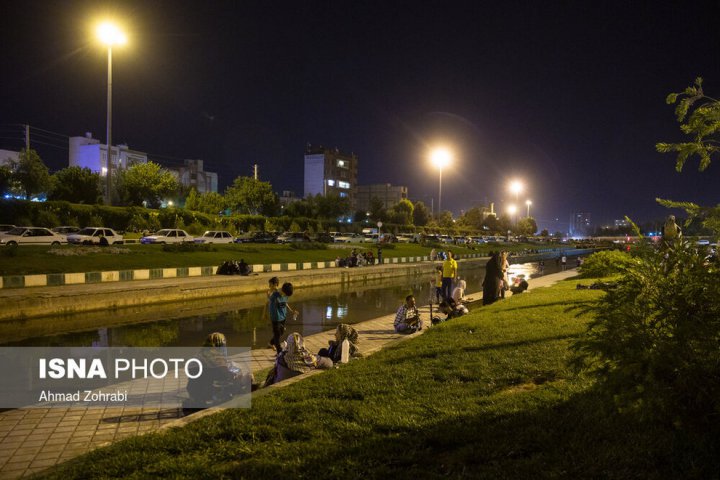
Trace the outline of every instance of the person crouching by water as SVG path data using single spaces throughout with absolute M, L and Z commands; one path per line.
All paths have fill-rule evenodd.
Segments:
M 326 357 L 317 356 L 309 352 L 305 346 L 303 337 L 298 332 L 294 332 L 287 337 L 287 344 L 285 348 L 277 357 L 274 369 L 269 374 L 266 380 L 265 387 L 300 374 L 306 373 L 316 369 L 329 369 L 334 366 L 333 362 L 330 358 Z
M 399 307 L 394 322 L 394 328 L 397 333 L 414 333 L 422 329 L 424 323 L 420 319 L 419 313 L 415 301 L 415 297 L 412 295 L 408 295 L 405 300 L 405 303 Z
M 288 299 L 293 293 L 293 285 L 290 283 L 284 283 L 279 291 L 275 291 L 270 294 L 269 301 L 269 312 L 272 323 L 273 335 L 271 342 L 279 355 L 283 351 L 280 343 L 280 339 L 285 330 L 285 324 L 288 311 L 296 318 L 299 312 L 293 309 L 288 303 Z
M 335 364 L 341 361 L 342 354 L 341 349 L 343 341 L 347 339 L 349 344 L 349 357 L 361 356 L 357 344 L 359 343 L 358 334 L 355 328 L 347 324 L 340 324 L 336 326 L 335 335 L 335 339 L 329 341 L 329 347 L 320 349 L 318 355 L 322 357 L 329 357 Z

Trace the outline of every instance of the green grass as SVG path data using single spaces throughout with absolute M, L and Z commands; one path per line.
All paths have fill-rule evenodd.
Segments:
M 65 256 L 53 254 L 51 247 L 33 246 L 22 246 L 15 248 L 0 248 L 0 275 L 15 275 L 139 269 L 206 266 L 218 265 L 227 260 L 238 260 L 242 259 L 251 264 L 259 264 L 331 261 L 340 256 L 348 256 L 352 248 L 356 248 L 360 251 L 371 250 L 376 255 L 378 250 L 369 244 L 330 245 L 327 249 L 307 250 L 296 250 L 287 245 L 261 244 L 251 244 L 211 245 L 209 251 L 185 252 L 164 252 L 161 245 L 150 245 L 128 244 L 104 249 L 99 253 Z M 383 248 L 383 258 L 429 255 L 430 248 L 414 244 L 397 244 L 390 248 Z M 71 253 L 82 251 L 82 247 L 68 245 L 55 249 L 61 253 L 66 252 Z M 459 254 L 477 253 L 481 251 L 452 246 L 452 250 Z M 519 249 L 521 245 L 513 245 L 512 248 Z M 120 250 L 128 253 L 111 253 Z
M 670 478 L 707 477 L 708 471 L 717 473 L 718 461 L 706 443 L 678 438 L 662 428 L 644 425 L 614 412 L 606 399 L 596 393 L 592 380 L 574 374 L 565 366 L 570 355 L 569 345 L 581 334 L 590 318 L 577 315 L 575 308 L 603 294 L 599 291 L 577 290 L 572 280 L 474 310 L 470 315 L 430 329 L 425 335 L 395 345 L 369 357 L 253 399 L 250 410 L 229 410 L 200 420 L 180 429 L 129 439 L 85 455 L 46 472 L 43 478 L 301 478 L 324 479 L 351 478 Z

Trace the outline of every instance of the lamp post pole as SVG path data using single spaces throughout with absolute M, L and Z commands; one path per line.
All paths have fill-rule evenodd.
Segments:
M 107 176 L 106 180 L 107 198 L 107 204 L 112 206 L 112 45 L 108 45 L 108 55 L 107 106 L 107 132 L 106 136 L 107 140 Z
M 441 206 L 442 186 L 442 166 L 443 165 L 439 166 L 439 183 L 438 204 L 438 219 L 442 213 Z

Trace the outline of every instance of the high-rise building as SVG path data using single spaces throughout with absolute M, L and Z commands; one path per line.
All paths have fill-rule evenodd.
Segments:
M 330 149 L 322 146 L 314 147 L 308 144 L 305 153 L 304 178 L 304 196 L 325 195 L 334 193 L 343 198 L 348 198 L 353 211 L 357 210 L 356 199 L 358 157 L 354 153 L 349 154 L 343 153 L 338 149 Z
M 82 168 L 89 168 L 90 170 L 103 176 L 107 175 L 107 144 L 101 144 L 99 140 L 92 138 L 92 133 L 88 132 L 83 137 L 69 137 L 69 166 L 78 166 Z M 146 153 L 132 150 L 127 145 L 122 144 L 113 146 L 113 170 L 118 169 L 124 169 L 137 163 L 147 163 L 148 158 Z
M 408 189 L 404 186 L 395 186 L 389 184 L 384 184 L 358 185 L 356 191 L 356 206 L 355 210 L 360 211 L 369 211 L 372 198 L 377 198 L 382 201 L 385 209 L 389 208 L 395 205 L 404 199 L 408 199 Z
M 570 215 L 569 232 L 570 236 L 574 237 L 581 236 L 585 236 L 591 234 L 591 213 L 575 212 Z

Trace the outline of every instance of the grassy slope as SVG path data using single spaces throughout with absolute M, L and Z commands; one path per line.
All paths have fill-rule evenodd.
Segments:
M 575 376 L 566 367 L 571 341 L 584 330 L 589 317 L 579 317 L 570 309 L 598 296 L 600 292 L 574 289 L 575 282 L 568 281 L 551 288 L 537 290 L 476 311 L 470 315 L 431 329 L 423 336 L 396 345 L 370 357 L 255 399 L 251 410 L 232 410 L 199 420 L 188 427 L 132 439 L 92 452 L 47 473 L 48 478 L 128 477 L 227 478 L 428 478 L 440 476 L 478 478 L 657 478 L 684 477 L 707 464 L 701 453 L 689 453 L 671 442 L 669 432 L 642 426 L 607 409 L 587 378 Z
M 295 250 L 286 245 L 261 244 L 233 245 L 211 245 L 211 251 L 183 252 L 164 252 L 161 245 L 130 245 L 121 246 L 120 249 L 129 253 L 108 253 L 116 250 L 111 247 L 99 253 L 66 256 L 53 254 L 49 247 L 31 246 L 22 246 L 15 249 L 0 249 L 0 275 L 13 275 L 47 273 L 57 273 L 154 268 L 187 267 L 220 265 L 224 260 L 239 260 L 243 257 L 249 264 L 261 264 L 324 261 L 333 261 L 339 256 L 348 256 L 352 248 L 356 248 L 360 251 L 372 250 L 375 255 L 378 251 L 369 244 L 361 244 L 333 245 L 326 249 L 312 250 Z M 412 244 L 396 244 L 394 248 L 383 248 L 383 258 L 430 255 L 430 248 Z M 478 253 L 478 251 L 453 246 L 452 250 L 460 254 Z M 57 249 L 61 252 L 77 252 L 80 247 L 72 246 L 64 246 Z M 512 248 L 521 248 L 518 244 Z

